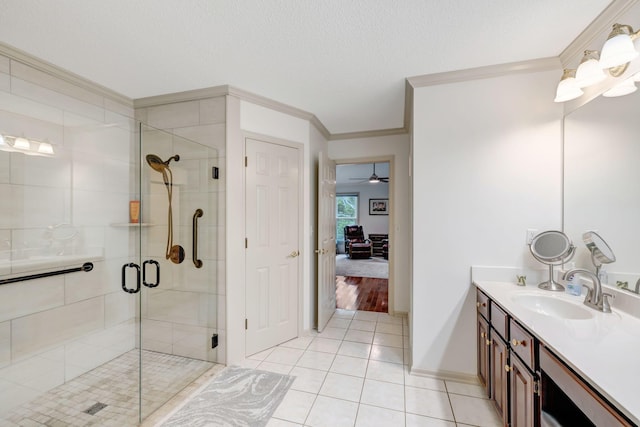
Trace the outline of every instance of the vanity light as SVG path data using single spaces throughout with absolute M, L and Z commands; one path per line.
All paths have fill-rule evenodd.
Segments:
M 576 71 L 575 78 L 575 83 L 578 87 L 583 88 L 600 82 L 606 79 L 606 75 L 602 69 L 599 62 L 599 51 L 586 50 L 580 63 Z
M 24 150 L 26 151 L 30 150 L 31 145 L 28 139 L 22 137 L 18 137 L 14 139 L 13 148 L 20 150 Z
M 37 152 L 42 154 L 49 155 L 53 155 L 54 153 L 53 147 L 50 143 L 46 142 L 40 142 Z
M 577 70 L 569 69 L 564 69 L 563 75 L 557 87 L 556 98 L 555 96 L 554 102 L 563 102 L 571 100 L 579 97 L 584 93 L 576 83 L 575 74 Z
M 605 97 L 614 97 L 623 96 L 635 92 L 637 89 L 633 78 L 629 78 L 618 84 L 602 94 Z
M 600 60 L 600 64 L 601 68 L 612 68 L 625 65 L 639 55 L 638 51 L 635 49 L 633 41 L 640 35 L 633 31 L 632 27 L 628 25 L 624 25 L 615 23 L 603 47 Z

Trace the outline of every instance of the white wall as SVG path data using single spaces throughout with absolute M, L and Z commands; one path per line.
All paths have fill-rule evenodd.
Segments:
M 351 160 L 382 158 L 391 158 L 391 182 L 389 189 L 392 198 L 389 233 L 392 239 L 390 249 L 390 278 L 393 282 L 394 292 L 390 299 L 390 309 L 394 312 L 406 312 L 410 311 L 409 298 L 409 256 L 411 248 L 410 244 L 409 179 L 409 135 L 391 135 L 393 136 L 374 137 L 329 141 L 329 157 L 341 163 L 347 163 Z
M 414 93 L 413 177 L 413 259 L 411 324 L 412 344 L 412 369 L 418 372 L 457 376 L 476 376 L 476 356 L 474 292 L 470 284 L 470 265 L 522 266 L 532 262 L 525 243 L 525 229 L 559 229 L 561 225 L 561 184 L 562 180 L 561 133 L 562 107 L 552 102 L 560 71 L 547 71 L 417 88 Z

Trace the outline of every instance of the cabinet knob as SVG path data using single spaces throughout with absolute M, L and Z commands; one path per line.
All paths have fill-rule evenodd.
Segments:
M 506 372 L 508 372 L 512 371 L 512 367 L 508 366 L 510 365 L 505 365 L 504 368 Z
M 490 346 L 491 345 L 491 341 L 487 339 L 486 342 L 485 342 L 487 346 Z
M 517 339 L 513 339 L 512 342 L 512 344 L 514 347 L 520 345 L 524 347 L 526 347 L 526 340 L 518 341 Z
M 476 305 L 478 307 L 486 307 L 486 303 L 484 301 L 483 303 L 477 302 Z
M 480 335 L 481 338 L 485 338 L 486 337 L 486 333 L 485 332 L 481 332 Z

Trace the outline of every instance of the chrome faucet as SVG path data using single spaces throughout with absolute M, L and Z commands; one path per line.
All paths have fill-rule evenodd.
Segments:
M 608 293 L 603 293 L 600 280 L 597 275 L 590 271 L 584 269 L 576 268 L 567 271 L 563 274 L 562 279 L 566 280 L 576 274 L 582 274 L 588 276 L 591 280 L 593 284 L 593 287 L 589 287 L 583 284 L 588 290 L 584 300 L 584 304 L 596 310 L 606 313 L 612 313 L 608 297 L 609 298 L 614 296 Z

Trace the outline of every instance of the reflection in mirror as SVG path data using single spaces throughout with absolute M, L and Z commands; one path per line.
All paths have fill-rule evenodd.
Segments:
M 592 261 L 596 269 L 596 275 L 599 275 L 600 269 L 603 264 L 607 264 L 615 262 L 616 258 L 612 250 L 602 238 L 596 233 L 592 231 L 588 231 L 583 234 L 583 240 L 587 248 L 590 252 Z
M 618 282 L 621 289 L 627 283 L 627 290 L 633 291 L 635 284 L 640 277 L 640 188 L 640 121 L 637 116 L 640 103 L 640 92 L 616 98 L 599 97 L 565 117 L 564 129 L 564 232 L 572 239 L 579 239 L 586 230 L 595 230 L 599 236 L 606 236 L 608 245 L 616 249 L 615 264 L 607 268 L 608 283 L 602 285 L 615 287 Z M 592 269 L 591 251 L 586 247 L 576 249 L 575 263 L 577 267 Z
M 534 237 L 530 244 L 530 250 L 535 259 L 549 266 L 549 280 L 539 284 L 538 287 L 545 290 L 556 291 L 563 291 L 564 287 L 554 280 L 553 266 L 561 264 L 570 260 L 573 256 L 575 252 L 575 247 L 567 236 L 562 231 L 544 231 Z

